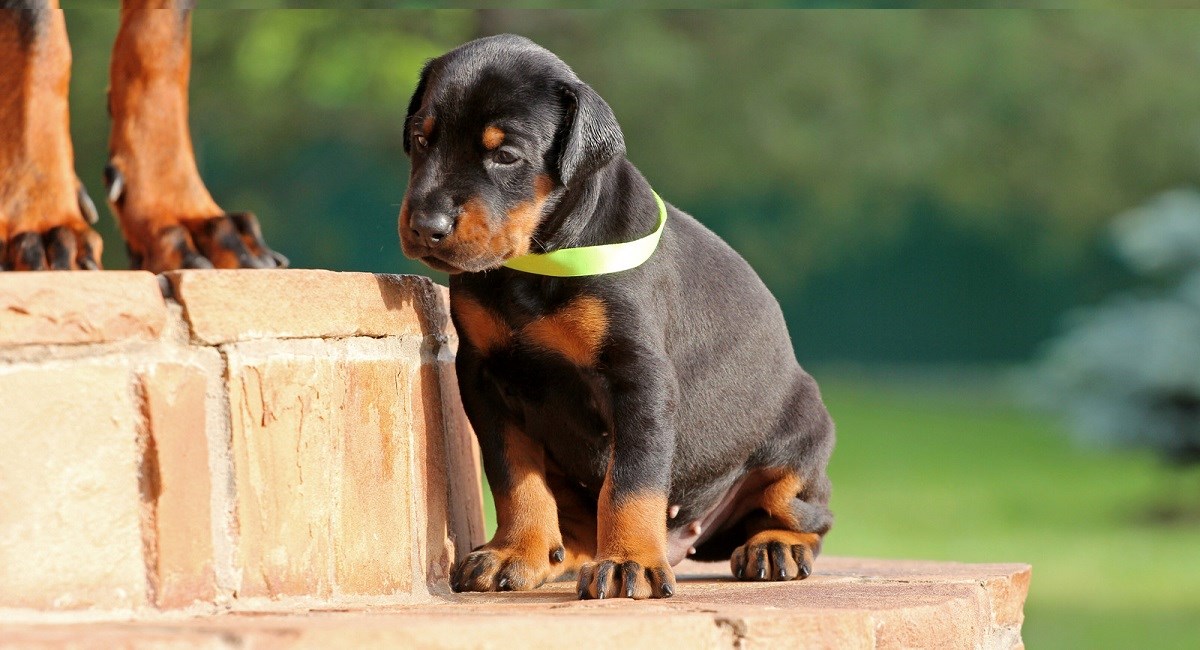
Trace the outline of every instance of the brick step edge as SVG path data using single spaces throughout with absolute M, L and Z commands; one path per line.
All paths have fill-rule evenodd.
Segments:
M 494 647 L 550 648 L 762 648 L 783 647 L 866 648 L 968 648 L 1007 649 L 1023 647 L 1021 627 L 1031 572 L 1027 564 L 969 564 L 820 557 L 813 577 L 799 583 L 739 583 L 731 580 L 724 565 L 681 564 L 676 597 L 659 601 L 576 601 L 571 583 L 555 583 L 531 592 L 451 595 L 431 604 L 353 609 L 346 611 L 292 609 L 248 616 L 237 613 L 184 619 L 166 617 L 132 622 L 0 626 L 0 647 L 31 648 L 89 645 L 136 648 L 316 648 L 331 649 L 416 647 L 446 649 Z
M 445 591 L 446 574 L 455 556 L 484 541 L 478 459 L 458 398 L 452 363 L 457 340 L 449 323 L 447 292 L 425 277 L 304 270 L 202 271 L 153 275 L 142 272 L 0 273 L 0 499 L 0 606 L 5 618 L 72 612 L 101 619 L 176 609 L 202 613 L 257 603 L 378 604 L 425 601 Z

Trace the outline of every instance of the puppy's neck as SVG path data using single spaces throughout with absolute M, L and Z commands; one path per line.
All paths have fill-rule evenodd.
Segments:
M 546 252 L 566 248 L 626 242 L 645 236 L 654 230 L 658 217 L 658 209 L 651 186 L 634 166 L 624 158 L 618 158 L 591 176 L 562 190 L 550 213 L 545 216 L 536 234 L 535 252 Z
M 558 191 L 548 200 L 549 212 L 543 219 L 534 237 L 535 243 L 530 251 L 538 253 L 566 248 L 632 241 L 651 233 L 657 225 L 658 209 L 651 186 L 628 161 L 621 158 L 579 183 Z M 541 310 L 577 290 L 581 282 L 592 282 L 593 278 L 562 278 L 532 274 L 506 268 L 487 272 L 454 274 L 449 281 L 452 294 L 465 291 L 490 301 L 503 313 L 514 314 L 516 320 Z

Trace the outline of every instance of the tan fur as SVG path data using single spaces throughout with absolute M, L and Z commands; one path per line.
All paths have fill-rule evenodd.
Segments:
M 493 252 L 509 257 L 523 255 L 529 252 L 532 235 L 540 223 L 543 208 L 547 198 L 553 187 L 553 182 L 548 175 L 540 175 L 535 178 L 534 187 L 534 195 L 532 199 L 521 203 L 508 211 L 502 237 L 494 238 L 492 246 Z
M 110 135 L 111 160 L 124 178 L 124 193 L 115 209 L 124 235 L 133 250 L 141 254 L 156 250 L 156 235 L 164 229 L 184 222 L 205 220 L 224 214 L 203 185 L 195 161 L 188 123 L 188 84 L 190 72 L 190 26 L 168 0 L 127 0 L 122 3 L 119 28 L 112 55 L 110 97 L 112 124 Z M 219 256 L 211 261 L 218 267 L 237 267 L 236 258 Z
M 503 434 L 506 464 L 512 482 L 507 490 L 493 490 L 497 519 L 497 532 L 479 553 L 491 555 L 493 559 L 485 564 L 485 570 L 475 579 L 484 584 L 490 584 L 502 570 L 510 581 L 510 588 L 532 589 L 563 570 L 551 563 L 551 554 L 563 546 L 558 526 L 556 503 L 547 483 L 544 448 L 516 428 L 508 427 Z
M 591 366 L 595 363 L 608 329 L 608 314 L 604 302 L 597 297 L 584 294 L 573 299 L 564 308 L 533 321 L 522 330 L 522 337 L 535 346 L 557 352 L 579 366 Z
M 495 496 L 498 528 L 493 541 L 506 546 L 511 544 L 537 546 L 539 553 L 549 554 L 550 548 L 560 546 L 556 503 L 547 483 L 545 471 L 545 452 L 542 446 L 514 427 L 507 427 L 504 433 L 504 452 L 512 483 L 508 492 L 497 492 Z
M 520 328 L 514 328 L 499 314 L 481 305 L 476 299 L 464 294 L 452 299 L 452 308 L 461 328 L 460 334 L 477 349 L 486 354 L 508 345 L 516 338 L 528 345 L 558 353 L 573 363 L 585 367 L 595 365 L 607 335 L 609 322 L 606 306 L 600 298 L 585 294 L 579 295 L 560 309 L 531 321 Z
M 497 148 L 503 143 L 505 136 L 504 131 L 494 126 L 489 126 L 484 129 L 482 137 L 482 142 L 485 148 L 489 150 L 493 150 Z
M 460 334 L 465 337 L 470 344 L 483 353 L 487 353 L 499 347 L 507 345 L 511 339 L 511 330 L 499 315 L 489 310 L 467 295 L 453 295 L 451 306 L 462 330 Z
M 491 215 L 485 202 L 476 196 L 463 203 L 452 234 L 444 243 L 445 248 L 461 258 L 496 260 L 509 258 L 529 253 L 531 237 L 540 223 L 547 198 L 553 189 L 553 182 L 548 175 L 538 175 L 533 184 L 533 197 L 516 205 L 505 214 L 502 224 L 499 216 Z M 410 222 L 411 218 L 407 193 L 402 203 L 399 221 L 399 233 L 407 254 L 421 251 L 423 245 L 409 241 Z M 432 118 L 426 118 L 425 125 L 430 127 Z
M 806 547 L 810 553 L 820 543 L 820 535 L 813 533 L 808 533 L 786 530 L 771 529 L 757 533 L 748 540 L 746 546 L 750 547 L 763 546 L 773 541 L 780 541 L 786 546 L 801 545 Z
M 792 507 L 793 502 L 803 489 L 804 485 L 802 480 L 794 472 L 779 470 L 777 479 L 764 488 L 757 499 L 758 505 L 773 519 L 782 523 L 785 527 L 795 529 L 800 528 L 800 522 L 796 520 Z
M 71 56 L 63 13 L 58 8 L 58 0 L 52 0 L 41 34 L 28 42 L 23 41 L 17 13 L 0 11 L 0 241 L 6 241 L 21 233 L 43 233 L 63 225 L 93 245 L 98 262 L 100 242 L 83 219 L 77 204 L 77 185 L 69 127 L 68 102 Z
M 666 556 L 666 532 L 667 500 L 665 495 L 649 492 L 624 496 L 618 500 L 614 497 L 612 481 L 612 464 L 611 460 L 597 504 L 597 521 L 598 541 L 595 562 L 584 565 L 580 570 L 580 585 L 586 585 L 584 597 L 598 598 L 603 590 L 606 597 L 629 597 L 641 599 L 653 596 L 655 589 L 649 578 L 652 573 L 673 591 L 674 581 L 673 573 Z M 626 581 L 623 567 L 630 562 L 637 564 L 631 582 Z M 607 573 L 600 571 L 607 561 L 615 564 L 617 568 Z
M 574 480 L 567 477 L 548 460 L 547 464 L 548 480 L 557 505 L 559 528 L 561 532 L 565 553 L 564 562 L 557 567 L 556 575 L 563 576 L 573 574 L 584 564 L 593 560 L 596 554 L 597 534 L 597 523 L 594 505 L 588 502 L 578 491 Z
M 496 237 L 491 231 L 487 209 L 484 203 L 476 198 L 472 198 L 464 204 L 454 229 L 452 240 L 455 246 L 474 251 L 471 255 L 496 255 L 494 243 Z
M 611 478 L 606 477 L 598 502 L 597 526 L 598 530 L 598 557 L 630 559 L 646 566 L 651 565 L 666 564 L 666 519 L 667 505 L 665 495 L 653 493 L 628 495 L 617 501 L 613 497 Z
M 739 567 L 743 568 L 743 579 L 757 580 L 778 579 L 775 575 L 780 568 L 788 580 L 806 577 L 800 571 L 801 561 L 810 571 L 822 538 L 819 534 L 799 531 L 802 522 L 797 520 L 793 507 L 795 500 L 804 489 L 804 481 L 791 470 L 778 469 L 773 471 L 772 480 L 750 502 L 750 509 L 760 509 L 765 512 L 765 516 L 754 518 L 747 526 L 747 532 L 751 535 L 747 542 L 734 550 L 730 559 L 731 570 L 738 576 Z M 775 559 L 770 552 L 770 546 L 776 542 L 783 544 L 787 548 L 781 567 L 775 564 Z M 759 558 L 764 558 L 766 575 L 759 577 Z
M 771 529 L 756 533 L 744 544 L 735 549 L 731 555 L 730 562 L 731 571 L 738 577 L 739 566 L 742 568 L 742 579 L 757 580 L 777 580 L 776 573 L 781 569 L 784 573 L 784 579 L 794 580 L 806 577 L 800 570 L 802 562 L 811 572 L 821 537 L 814 533 L 805 533 L 787 530 Z M 777 558 L 771 554 L 771 547 L 776 541 L 785 547 L 782 564 L 777 564 Z M 760 560 L 766 560 L 761 564 L 767 575 L 759 576 Z

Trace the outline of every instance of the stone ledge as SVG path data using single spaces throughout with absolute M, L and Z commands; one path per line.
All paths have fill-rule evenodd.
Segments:
M 737 583 L 730 578 L 724 565 L 681 564 L 678 595 L 663 601 L 576 601 L 571 583 L 555 583 L 532 592 L 452 595 L 435 604 L 340 611 L 297 611 L 249 616 L 237 613 L 184 620 L 0 628 L 13 647 L 44 647 L 86 640 L 98 646 L 200 648 L 348 648 L 395 647 L 452 648 L 504 647 L 543 648 L 742 648 L 769 647 L 903 648 L 908 647 L 971 648 L 1021 648 L 1020 618 L 999 623 L 998 611 L 1021 611 L 1028 590 L 1030 567 L 1018 564 L 982 565 L 827 558 L 819 558 L 814 576 L 805 581 L 785 583 Z
M 102 343 L 133 339 L 155 339 L 162 333 L 167 317 L 167 310 L 155 276 L 145 272 L 83 272 L 4 273 L 0 285 L 0 346 Z
M 260 339 L 378 337 L 446 331 L 450 324 L 442 295 L 427 277 L 338 272 L 319 270 L 262 270 L 256 271 L 204 270 L 166 273 L 172 288 L 172 298 L 181 304 L 193 338 L 208 345 Z
M 0 273 L 0 453 L 0 533 L 0 613 L 31 619 L 76 613 L 106 620 L 183 609 L 194 612 L 298 602 L 314 604 L 419 602 L 445 590 L 445 576 L 454 557 L 483 541 L 477 458 L 458 400 L 446 293 L 426 277 L 318 271 L 186 271 L 171 274 L 169 285 L 144 272 Z M 161 288 L 170 286 L 178 299 L 163 299 Z
M 458 400 L 446 291 L 426 278 L 314 271 L 189 271 L 170 275 L 173 298 L 163 301 L 156 277 L 142 272 L 0 274 L 0 422 L 0 532 L 0 647 L 433 647 L 542 647 L 719 648 L 757 646 L 1018 648 L 1030 567 L 820 558 L 813 578 L 793 583 L 736 583 L 723 565 L 684 564 L 677 596 L 665 601 L 578 602 L 567 582 L 524 593 L 452 595 L 445 586 L 449 563 L 483 540 L 478 453 Z

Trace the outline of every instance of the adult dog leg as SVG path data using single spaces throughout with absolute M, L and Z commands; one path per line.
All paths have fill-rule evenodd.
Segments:
M 74 172 L 73 150 L 69 132 L 68 97 L 71 57 L 64 17 L 56 0 L 0 0 L 0 270 L 98 269 L 103 242 L 89 224 L 96 222 L 96 211 Z
M 122 0 L 120 26 L 113 50 L 110 74 L 109 107 L 112 118 L 109 163 L 105 171 L 109 203 L 116 214 L 129 249 L 132 267 L 158 272 L 181 268 L 271 268 L 287 266 L 287 259 L 271 250 L 264 241 L 256 217 L 250 213 L 226 214 L 211 197 L 197 170 L 188 123 L 188 86 L 190 71 L 190 27 L 192 2 L 185 0 Z

